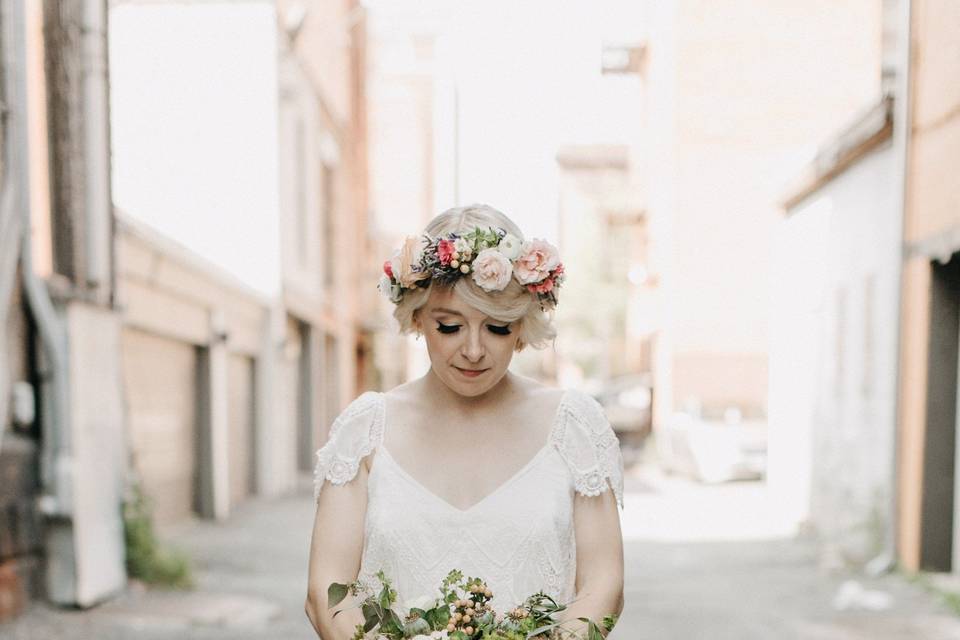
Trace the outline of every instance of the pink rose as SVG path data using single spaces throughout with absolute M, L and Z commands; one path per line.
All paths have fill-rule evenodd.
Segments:
M 527 287 L 528 290 L 535 293 L 545 293 L 549 292 L 553 289 L 554 285 L 554 280 L 551 278 L 547 278 L 547 279 L 537 284 L 528 284 Z
M 449 264 L 452 259 L 452 255 L 455 251 L 455 245 L 453 241 L 447 239 L 443 239 L 438 242 L 437 253 L 441 264 L 445 266 L 449 265 Z
M 417 281 L 431 277 L 428 271 L 423 272 L 415 271 L 414 267 L 419 266 L 422 254 L 426 244 L 424 238 L 415 236 L 408 236 L 400 249 L 391 260 L 391 267 L 394 279 L 404 288 L 412 288 Z
M 493 247 L 480 251 L 471 263 L 474 281 L 486 291 L 501 291 L 509 284 L 513 268 L 508 258 Z
M 560 264 L 559 255 L 557 248 L 544 240 L 537 239 L 530 241 L 525 241 L 521 247 L 520 256 L 514 261 L 514 277 L 522 284 L 529 284 L 538 282 L 548 277 L 553 270 Z

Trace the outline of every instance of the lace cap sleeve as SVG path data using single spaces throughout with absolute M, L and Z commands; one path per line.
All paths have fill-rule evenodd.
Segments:
M 623 460 L 618 439 L 608 421 L 601 405 L 592 397 L 580 391 L 570 390 L 565 393 L 558 414 L 558 428 L 554 435 L 554 443 L 570 469 L 573 476 L 576 492 L 586 496 L 598 496 L 609 487 L 612 487 L 618 505 L 623 509 Z
M 316 453 L 316 462 L 314 470 L 314 502 L 318 500 L 324 481 L 328 481 L 336 485 L 342 485 L 355 477 L 361 460 L 380 444 L 383 433 L 383 415 L 381 394 L 369 391 L 357 397 L 338 415 L 331 426 L 327 441 Z

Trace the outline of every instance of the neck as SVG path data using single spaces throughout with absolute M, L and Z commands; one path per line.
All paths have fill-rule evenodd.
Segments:
M 439 408 L 467 416 L 471 414 L 489 409 L 500 404 L 505 400 L 513 396 L 517 391 L 517 383 L 513 374 L 508 371 L 494 386 L 482 394 L 475 396 L 465 396 L 450 389 L 435 373 L 432 367 L 422 379 L 427 397 L 434 399 Z

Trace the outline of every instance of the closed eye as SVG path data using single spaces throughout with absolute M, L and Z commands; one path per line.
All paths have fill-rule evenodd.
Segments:
M 455 333 L 459 328 L 460 325 L 446 325 L 442 323 L 438 323 L 438 327 L 437 328 L 439 332 L 447 334 Z
M 488 324 L 487 327 L 490 332 L 499 335 L 510 335 L 511 331 L 509 325 L 502 325 L 504 326 Z M 446 334 L 456 333 L 459 329 L 461 325 L 447 325 L 438 322 L 437 330 L 441 333 Z

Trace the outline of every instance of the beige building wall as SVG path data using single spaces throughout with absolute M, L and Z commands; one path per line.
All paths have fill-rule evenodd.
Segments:
M 368 86 L 370 219 L 372 227 L 370 268 L 363 273 L 364 281 L 359 285 L 366 291 L 374 292 L 384 263 L 400 245 L 404 236 L 418 233 L 438 211 L 434 210 L 437 186 L 435 182 L 435 108 L 438 98 L 436 54 L 437 38 L 436 25 L 409 5 L 387 6 L 381 3 L 369 16 L 369 79 Z M 377 294 L 364 314 L 374 345 L 374 365 L 379 386 L 386 390 L 425 371 L 422 348 L 410 338 L 398 336 L 398 326 L 392 315 L 394 305 Z
M 629 147 L 621 145 L 576 145 L 561 147 L 557 155 L 560 175 L 559 222 L 559 246 L 568 275 L 564 283 L 567 306 L 558 319 L 558 351 L 565 355 L 560 363 L 550 363 L 548 349 L 541 357 L 541 370 L 533 372 L 543 377 L 559 377 L 560 386 L 583 384 L 586 379 L 593 383 L 605 383 L 618 376 L 650 372 L 649 342 L 657 313 L 651 304 L 653 293 L 650 281 L 642 282 L 637 278 L 647 269 L 647 222 L 640 193 L 631 180 Z M 607 248 L 601 252 L 596 251 L 601 245 Z
M 906 254 L 902 286 L 901 371 L 899 412 L 900 438 L 899 490 L 900 500 L 899 549 L 901 564 L 910 571 L 922 568 L 929 545 L 927 530 L 945 525 L 951 520 L 943 509 L 936 520 L 924 515 L 924 504 L 936 488 L 933 483 L 948 483 L 953 480 L 945 475 L 937 479 L 929 478 L 930 455 L 939 443 L 929 434 L 930 408 L 931 360 L 937 356 L 935 344 L 931 351 L 931 327 L 941 319 L 931 315 L 934 265 L 960 250 L 960 182 L 956 178 L 956 168 L 960 160 L 960 71 L 960 58 L 956 54 L 957 35 L 960 30 L 960 4 L 927 0 L 915 0 L 912 4 L 911 28 L 910 91 L 911 100 L 910 143 L 908 151 L 905 233 Z
M 301 426 L 297 445 L 301 471 L 311 464 L 303 453 L 320 445 L 334 416 L 366 386 L 365 357 L 365 310 L 374 294 L 362 286 L 369 259 L 366 147 L 366 12 L 357 0 L 313 3 L 283 1 L 277 2 L 280 47 L 281 181 L 281 237 L 283 261 L 283 297 L 288 316 L 279 326 L 287 349 L 280 355 L 286 375 L 280 401 L 290 419 Z M 314 388 L 306 394 L 303 385 Z
M 745 414 L 766 414 L 770 249 L 781 188 L 812 154 L 817 142 L 879 95 L 880 3 L 870 0 L 850 0 L 829 3 L 684 0 L 676 3 L 651 3 L 644 90 L 647 104 L 647 180 L 655 274 L 661 278 L 665 329 L 658 337 L 655 359 L 658 422 L 689 400 L 699 401 L 706 413 L 716 413 L 728 405 L 739 405 Z
M 264 425 L 255 414 L 255 406 L 269 401 L 253 382 L 256 362 L 263 359 L 263 334 L 270 307 L 259 295 L 196 256 L 130 219 L 121 218 L 117 227 L 117 298 L 122 311 L 121 354 L 123 386 L 132 463 L 146 496 L 153 502 L 155 522 L 163 529 L 198 514 L 223 518 L 232 506 L 256 490 L 260 492 L 293 487 L 295 479 L 289 465 L 274 469 L 275 451 L 266 450 L 263 443 L 286 442 L 287 423 L 280 421 Z M 210 355 L 218 349 L 226 349 L 226 367 L 218 369 Z M 266 487 L 257 478 L 272 477 L 276 486 Z M 260 377 L 277 375 L 263 368 Z

